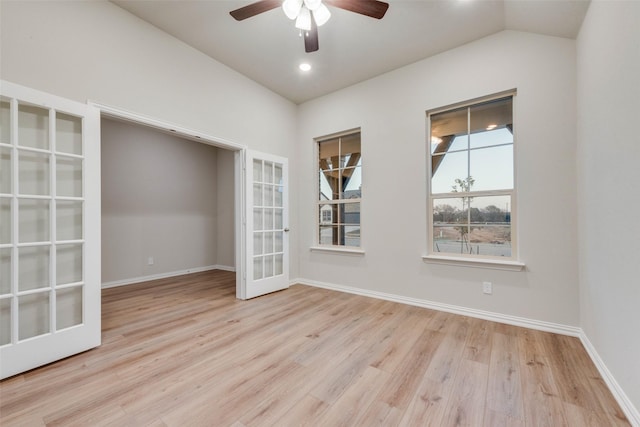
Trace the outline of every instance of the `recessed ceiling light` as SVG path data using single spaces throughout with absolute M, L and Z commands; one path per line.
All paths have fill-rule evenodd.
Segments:
M 311 70 L 311 65 L 307 63 L 302 63 L 299 65 L 299 69 L 302 71 L 306 72 Z

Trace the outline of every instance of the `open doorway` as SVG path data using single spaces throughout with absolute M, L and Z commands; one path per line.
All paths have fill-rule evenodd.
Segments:
M 240 271 L 238 262 L 240 227 L 237 218 L 242 177 L 238 170 L 242 156 L 241 147 L 216 142 L 204 136 L 187 132 L 149 120 L 138 120 L 123 114 L 103 113 L 101 117 L 102 201 L 102 283 L 104 288 L 210 270 Z

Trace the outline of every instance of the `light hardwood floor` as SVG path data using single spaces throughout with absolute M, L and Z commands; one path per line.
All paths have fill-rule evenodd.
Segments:
M 336 426 L 608 426 L 629 425 L 578 339 L 369 298 L 298 285 L 287 290 L 248 301 L 235 300 L 234 273 L 214 271 L 103 290 L 103 345 L 96 349 L 0 382 L 0 426 L 64 425 L 93 426 Z

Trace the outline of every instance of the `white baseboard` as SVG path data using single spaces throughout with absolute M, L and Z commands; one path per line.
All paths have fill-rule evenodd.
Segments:
M 640 414 L 614 378 L 581 328 L 498 313 L 424 300 L 341 285 L 300 278 L 292 281 L 290 285 L 301 284 L 386 300 L 441 311 L 457 314 L 538 330 L 576 337 L 580 339 L 593 362 L 616 400 L 627 417 L 632 426 L 640 427 Z
M 345 292 L 385 300 L 441 311 L 487 320 L 544 331 L 556 333 L 564 335 L 579 337 L 582 332 L 581 328 L 515 316 L 469 308 L 392 294 L 385 293 L 358 288 L 321 282 L 305 279 L 298 279 L 290 283 L 294 284 L 297 283 L 317 287 Z
M 116 281 L 106 282 L 102 284 L 102 289 L 114 287 L 123 286 L 144 282 L 154 280 L 172 277 L 192 273 L 214 270 L 235 271 L 235 268 L 230 266 L 216 265 L 209 265 L 211 266 L 198 267 L 164 273 L 120 280 Z
M 632 426 L 640 427 L 640 413 L 617 382 L 609 370 L 584 332 L 582 331 L 579 337 L 582 343 L 614 397 L 627 417 Z

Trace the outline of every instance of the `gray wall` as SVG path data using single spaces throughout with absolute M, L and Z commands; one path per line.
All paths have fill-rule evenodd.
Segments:
M 638 127 L 640 115 L 640 2 L 592 1 L 577 42 L 578 64 L 578 157 L 578 191 L 580 267 L 580 304 L 581 326 L 602 359 L 638 411 L 640 407 L 640 249 L 639 245 L 640 223 L 637 218 L 640 207 L 639 185 L 640 181 L 640 149 Z
M 234 195 L 233 166 L 233 153 L 200 143 L 183 139 L 146 127 L 103 118 L 102 123 L 102 284 L 217 265 L 234 267 L 233 207 Z M 154 265 L 148 265 L 148 257 L 154 257 Z
M 565 325 L 579 326 L 576 206 L 575 146 L 576 142 L 575 40 L 518 32 L 504 31 L 402 68 L 301 105 L 299 111 L 298 161 L 300 165 L 298 214 L 301 229 L 299 247 L 304 250 L 313 245 L 315 236 L 317 181 L 313 138 L 357 127 L 361 127 L 363 161 L 362 246 L 366 253 L 362 256 L 331 254 L 300 250 L 300 277 L 314 281 L 336 284 Z M 518 91 L 514 104 L 518 236 L 520 257 L 526 264 L 526 271 L 514 272 L 424 263 L 422 257 L 427 251 L 426 111 L 514 88 Z M 493 295 L 482 295 L 482 281 L 493 282 Z

